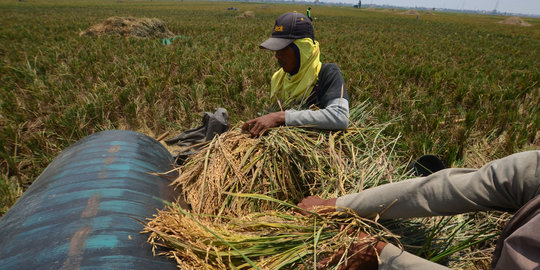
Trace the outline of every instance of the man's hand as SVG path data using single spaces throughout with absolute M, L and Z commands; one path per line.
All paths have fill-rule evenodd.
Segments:
M 330 199 L 326 200 L 321 198 L 317 196 L 309 196 L 305 198 L 297 205 L 297 206 L 307 211 L 312 211 L 312 212 L 318 208 L 323 208 L 317 212 L 321 213 L 326 213 L 330 212 L 335 211 L 335 208 L 337 199 L 335 198 Z M 307 216 L 307 212 L 299 212 L 302 214 Z
M 317 263 L 317 269 L 327 269 L 328 266 L 337 264 L 341 259 L 345 252 L 347 252 L 346 257 L 343 264 L 339 266 L 338 270 L 369 269 L 377 270 L 378 266 L 378 256 L 386 244 L 386 243 L 379 241 L 374 237 L 363 232 L 359 232 L 358 239 L 349 249 L 342 248 L 335 253 Z M 319 213 L 326 213 L 336 211 L 336 198 L 326 200 L 316 196 L 308 196 L 301 201 L 297 206 L 307 211 L 315 211 L 320 207 Z M 307 213 L 299 211 L 302 214 L 307 215 Z
M 286 112 L 282 111 L 272 113 L 250 120 L 246 121 L 242 128 L 243 131 L 249 131 L 252 136 L 259 136 L 263 134 L 267 129 L 279 126 L 285 124 L 285 113 Z
M 386 244 L 385 242 L 379 241 L 374 237 L 363 232 L 358 234 L 358 240 L 348 249 L 342 248 L 332 255 L 324 259 L 317 263 L 317 269 L 327 269 L 329 265 L 334 265 L 338 263 L 345 252 L 347 251 L 346 257 L 343 264 L 339 266 L 338 270 L 348 270 L 359 269 L 374 270 L 378 269 L 378 256 L 382 251 Z

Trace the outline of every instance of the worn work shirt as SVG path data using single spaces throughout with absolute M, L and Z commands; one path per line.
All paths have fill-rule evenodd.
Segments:
M 468 212 L 494 210 L 513 212 L 518 211 L 505 230 L 495 253 L 492 269 L 539 269 L 540 265 L 540 217 L 540 150 L 518 153 L 489 163 L 479 169 L 446 169 L 427 176 L 379 186 L 356 194 L 347 195 L 337 199 L 336 206 L 353 209 L 362 216 L 372 216 L 379 213 L 395 200 L 398 200 L 381 215 L 381 219 L 422 217 L 440 215 L 452 215 Z M 379 269 L 447 269 L 446 267 L 428 261 L 401 250 L 394 245 L 388 244 L 381 252 Z
M 345 86 L 344 80 L 340 71 L 337 65 L 330 63 L 323 63 L 318 76 L 318 80 L 307 101 L 304 105 L 304 110 L 285 110 L 285 124 L 288 126 L 307 126 L 320 129 L 336 130 L 348 128 L 349 118 L 349 108 L 348 95 Z M 307 109 L 311 106 L 316 106 L 320 110 L 315 110 Z

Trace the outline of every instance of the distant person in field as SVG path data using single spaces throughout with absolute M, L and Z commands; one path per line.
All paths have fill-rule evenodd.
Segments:
M 311 11 L 311 7 L 308 7 L 307 11 L 306 9 L 306 15 L 312 22 Z
M 292 12 L 281 15 L 277 18 L 274 25 L 271 37 L 259 46 L 275 52 L 275 56 L 281 68 L 271 77 L 270 96 L 273 103 L 273 112 L 245 122 L 242 129 L 249 132 L 254 136 L 261 136 L 267 129 L 283 125 L 290 126 L 306 126 L 319 129 L 330 130 L 339 130 L 348 128 L 349 118 L 349 103 L 343 77 L 337 65 L 329 63 L 321 63 L 319 59 L 320 54 L 318 41 L 315 40 L 313 26 L 310 19 L 301 13 Z
M 306 197 L 298 206 L 311 212 L 321 206 L 325 206 L 325 211 L 339 211 L 344 208 L 352 209 L 361 216 L 374 216 L 379 212 L 381 219 L 405 218 L 446 215 L 452 215 L 469 212 L 496 210 L 516 213 L 501 233 L 492 257 L 491 269 L 509 270 L 526 269 L 540 269 L 540 150 L 514 154 L 489 163 L 478 169 L 468 169 L 456 168 L 444 169 L 427 176 L 388 184 L 365 190 L 361 192 L 327 200 L 314 196 Z M 419 270 L 449 269 L 444 266 L 431 262 L 404 251 L 393 245 L 381 241 L 371 244 L 373 237 L 366 234 L 360 234 L 359 241 L 348 250 L 339 250 L 332 256 L 320 261 L 319 268 L 325 269 L 337 263 L 347 251 L 347 262 L 338 269 L 382 269 Z

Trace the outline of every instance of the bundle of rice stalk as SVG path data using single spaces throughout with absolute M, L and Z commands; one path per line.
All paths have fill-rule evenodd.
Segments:
M 114 17 L 107 18 L 104 22 L 95 25 L 86 30 L 79 33 L 80 36 L 86 35 L 89 36 L 111 35 L 116 36 L 131 36 L 141 38 L 149 37 L 168 38 L 174 36 L 174 35 L 166 26 L 164 22 L 156 18 L 144 18 L 122 17 L 112 16 Z
M 149 240 L 153 247 L 166 246 L 166 251 L 160 253 L 176 260 L 180 269 L 281 269 L 315 269 L 318 262 L 342 248 L 349 248 L 351 244 L 356 242 L 358 234 L 363 231 L 375 237 L 364 239 L 367 247 L 377 239 L 387 239 L 395 237 L 383 228 L 369 220 L 361 218 L 352 213 L 312 214 L 306 217 L 292 211 L 293 205 L 280 211 L 254 212 L 241 217 L 223 216 L 217 219 L 202 215 L 192 214 L 173 203 L 167 211 L 161 211 L 156 218 L 147 224 L 145 232 L 151 232 Z M 271 200 L 282 205 L 287 203 L 278 201 L 266 196 L 256 195 L 240 195 L 258 199 Z M 347 259 L 345 254 L 341 259 L 336 268 Z
M 241 132 L 238 126 L 216 138 L 179 168 L 179 176 L 172 184 L 182 192 L 183 199 L 191 205 L 191 211 L 186 211 L 176 205 L 158 214 L 147 226 L 146 232 L 152 232 L 149 241 L 155 246 L 162 245 L 168 248 L 166 254 L 175 259 L 181 268 L 207 268 L 211 269 L 243 267 L 274 269 L 282 267 L 296 268 L 306 264 L 309 269 L 320 257 L 351 244 L 361 229 L 382 239 L 388 238 L 390 234 L 374 223 L 356 216 L 302 217 L 289 211 L 306 195 L 318 195 L 324 197 L 334 197 L 357 191 L 392 180 L 403 167 L 392 165 L 398 157 L 394 150 L 397 140 L 385 136 L 383 130 L 392 123 L 374 124 L 368 121 L 370 113 L 365 103 L 351 111 L 351 128 L 345 131 L 331 132 L 314 131 L 309 129 L 283 127 L 271 130 L 264 136 L 253 138 Z M 343 234 L 339 227 L 344 224 L 352 228 L 352 235 Z M 284 204 L 288 206 L 288 210 L 282 210 Z M 245 196 L 240 194 L 257 194 L 252 196 Z
M 186 162 L 179 170 L 179 176 L 173 183 L 182 193 L 194 213 L 216 215 L 223 214 L 241 216 L 254 211 L 261 211 L 273 209 L 273 203 L 266 201 L 254 201 L 248 198 L 231 197 L 228 193 L 250 193 L 266 195 L 281 200 L 296 203 L 308 195 L 330 196 L 334 197 L 361 190 L 366 186 L 375 186 L 387 181 L 392 181 L 392 178 L 401 167 L 391 166 L 396 156 L 394 149 L 397 140 L 385 137 L 381 132 L 390 124 L 376 125 L 367 123 L 367 112 L 363 106 L 360 110 L 351 112 L 353 127 L 345 131 L 331 132 L 314 131 L 302 128 L 282 127 L 271 130 L 264 136 L 253 138 L 248 134 L 242 132 L 238 126 L 230 131 L 218 136 L 201 151 Z
M 179 168 L 180 176 L 174 183 L 182 192 L 192 209 L 188 212 L 176 206 L 162 212 L 147 225 L 147 232 L 152 232 L 149 239 L 155 246 L 163 245 L 170 249 L 165 253 L 176 260 L 180 267 L 233 268 L 239 265 L 272 269 L 285 265 L 289 268 L 298 268 L 300 264 L 315 263 L 330 250 L 336 251 L 342 238 L 333 238 L 338 236 L 337 224 L 360 224 L 357 219 L 364 221 L 361 229 L 384 239 L 390 236 L 376 224 L 359 218 L 346 219 L 318 217 L 317 224 L 330 224 L 326 227 L 314 227 L 314 217 L 307 219 L 288 212 L 277 212 L 284 203 L 277 203 L 277 199 L 288 202 L 290 208 L 307 195 L 318 195 L 322 197 L 335 197 L 410 177 L 403 159 L 394 150 L 398 138 L 386 137 L 384 130 L 395 121 L 379 124 L 369 121 L 371 112 L 367 110 L 367 102 L 351 110 L 351 128 L 338 132 L 325 132 L 296 128 L 278 128 L 259 138 L 252 138 L 237 128 L 216 138 L 183 166 Z M 459 216 L 452 218 L 430 218 L 384 222 L 401 236 L 409 251 L 435 261 L 448 260 L 454 266 L 465 267 L 464 263 L 454 264 L 454 258 L 458 259 L 471 252 L 469 248 L 493 237 L 492 226 L 475 226 L 476 222 Z M 288 249 L 293 253 L 303 255 L 293 260 L 292 256 L 279 261 L 288 251 L 279 251 L 268 243 L 256 247 L 246 246 L 257 242 L 260 236 L 274 236 L 275 228 L 290 232 L 292 224 L 309 232 L 302 241 L 309 247 L 305 249 Z M 234 193 L 244 193 L 268 195 L 267 200 L 254 200 L 252 196 L 231 195 Z M 298 243 L 286 233 L 286 240 L 279 245 Z M 321 239 L 318 231 L 334 233 Z M 335 244 L 318 245 L 322 239 Z M 306 253 L 313 248 L 322 253 Z M 265 249 L 260 253 L 253 252 L 260 249 Z M 266 248 L 273 251 L 267 254 Z

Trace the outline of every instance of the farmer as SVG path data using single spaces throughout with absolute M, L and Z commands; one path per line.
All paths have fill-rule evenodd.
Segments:
M 243 131 L 248 131 L 254 136 L 261 136 L 267 129 L 283 125 L 292 126 L 307 126 L 319 129 L 334 130 L 346 129 L 348 125 L 349 109 L 348 97 L 343 78 L 337 65 L 329 63 L 321 63 L 319 59 L 320 54 L 319 44 L 314 38 L 314 30 L 311 21 L 301 13 L 291 12 L 280 16 L 276 19 L 271 37 L 259 46 L 275 52 L 275 56 L 281 68 L 272 76 L 270 96 L 276 111 L 248 121 L 242 127 Z M 311 110 L 314 105 L 319 110 Z
M 311 12 L 311 7 L 308 7 L 307 11 L 306 9 L 306 15 L 310 20 L 311 21 L 312 21 Z
M 372 216 L 386 208 L 379 218 L 385 219 L 421 217 L 440 215 L 452 215 L 468 212 L 494 210 L 515 212 L 514 216 L 508 223 L 500 236 L 492 258 L 491 269 L 540 269 L 540 263 L 540 180 L 540 150 L 514 154 L 487 164 L 479 169 L 446 169 L 427 176 L 380 186 L 334 199 L 325 200 L 315 196 L 306 197 L 298 206 L 306 210 L 312 210 L 318 206 L 329 206 L 333 209 L 350 208 L 362 216 Z M 401 250 L 395 246 L 381 241 L 372 245 L 362 244 L 360 239 L 347 254 L 352 255 L 343 269 L 406 269 L 447 269 L 446 267 L 428 261 Z M 344 251 L 340 250 L 319 265 L 323 267 L 337 263 Z M 378 265 L 376 254 L 380 255 L 380 264 Z M 360 238 L 370 237 L 364 233 Z

